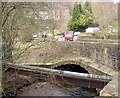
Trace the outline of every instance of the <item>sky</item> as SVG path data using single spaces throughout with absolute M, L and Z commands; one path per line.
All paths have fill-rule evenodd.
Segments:
M 120 2 L 120 0 L 113 0 L 113 1 L 115 4 L 119 2 Z

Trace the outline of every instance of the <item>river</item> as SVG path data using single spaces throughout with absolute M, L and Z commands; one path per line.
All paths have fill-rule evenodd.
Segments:
M 92 97 L 96 96 L 96 92 L 95 89 L 86 88 L 80 87 L 76 87 L 72 86 L 66 87 L 60 84 L 51 83 L 47 82 L 37 82 L 39 83 L 35 83 L 31 85 L 30 85 L 27 87 L 22 88 L 18 93 L 17 96 L 67 96 L 72 98 L 73 96 L 73 98 L 76 97 L 80 97 L 87 96 L 87 98 L 94 98 Z

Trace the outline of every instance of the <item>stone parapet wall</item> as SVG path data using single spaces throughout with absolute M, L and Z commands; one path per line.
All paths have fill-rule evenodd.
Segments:
M 119 69 L 118 68 L 118 58 L 119 60 L 118 53 L 118 44 L 116 43 L 105 43 L 91 42 L 93 43 L 87 42 L 67 42 L 64 44 L 62 45 L 71 46 L 68 48 L 71 48 L 72 52 L 77 54 L 83 57 L 87 57 L 99 64 L 102 64 L 111 68 L 115 70 Z
M 51 63 L 62 60 L 71 60 L 71 59 L 75 60 L 81 58 L 79 57 L 85 58 L 83 57 L 90 59 L 94 62 L 98 64 L 99 65 L 103 65 L 110 68 L 114 70 L 117 70 L 118 68 L 118 61 L 120 57 L 118 57 L 118 43 L 110 43 L 101 41 L 97 42 L 84 42 L 86 41 L 78 42 L 69 41 L 59 42 L 52 41 L 48 42 L 40 43 L 39 46 L 35 47 L 33 47 L 33 49 L 30 50 L 30 49 L 22 56 L 25 57 L 20 59 L 22 60 L 19 60 L 19 63 Z M 45 46 L 42 46 L 43 45 Z M 34 49 L 34 52 L 33 50 Z
M 82 44 L 78 44 L 80 45 L 73 49 L 83 56 L 87 57 L 91 59 L 97 63 L 103 64 L 110 67 L 111 68 L 117 70 L 118 68 L 118 45 L 114 44 L 109 45 L 111 44 L 97 43 L 90 43 L 92 44 L 88 43 L 84 43 Z

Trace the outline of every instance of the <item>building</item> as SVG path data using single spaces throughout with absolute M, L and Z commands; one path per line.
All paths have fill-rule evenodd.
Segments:
M 87 33 L 95 33 L 100 32 L 100 28 L 96 27 L 89 27 L 84 31 Z

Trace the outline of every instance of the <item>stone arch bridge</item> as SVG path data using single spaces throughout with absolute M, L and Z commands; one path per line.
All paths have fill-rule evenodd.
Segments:
M 82 55 L 73 59 L 72 58 L 66 59 L 62 59 L 61 61 L 61 59 L 51 63 L 31 63 L 33 64 L 27 63 L 22 63 L 22 65 L 41 66 L 40 67 L 54 68 L 53 69 L 59 66 L 69 64 L 73 64 L 81 66 L 81 67 L 86 69 L 90 74 L 105 75 L 113 76 L 117 74 L 117 70 L 119 67 L 118 68 L 118 63 L 117 63 L 119 58 L 118 55 L 118 45 L 117 43 L 113 43 L 109 42 L 109 43 L 104 41 L 104 44 L 102 40 L 102 42 L 97 41 L 99 42 L 76 42 L 78 43 L 70 42 L 65 43 L 63 42 L 59 42 L 60 44 L 65 45 L 66 45 L 66 47 L 70 46 L 73 51 L 71 52 L 77 52 L 75 53 Z M 111 85 L 116 88 L 116 84 L 114 83 Z M 109 85 L 108 83 L 108 87 L 109 89 Z

